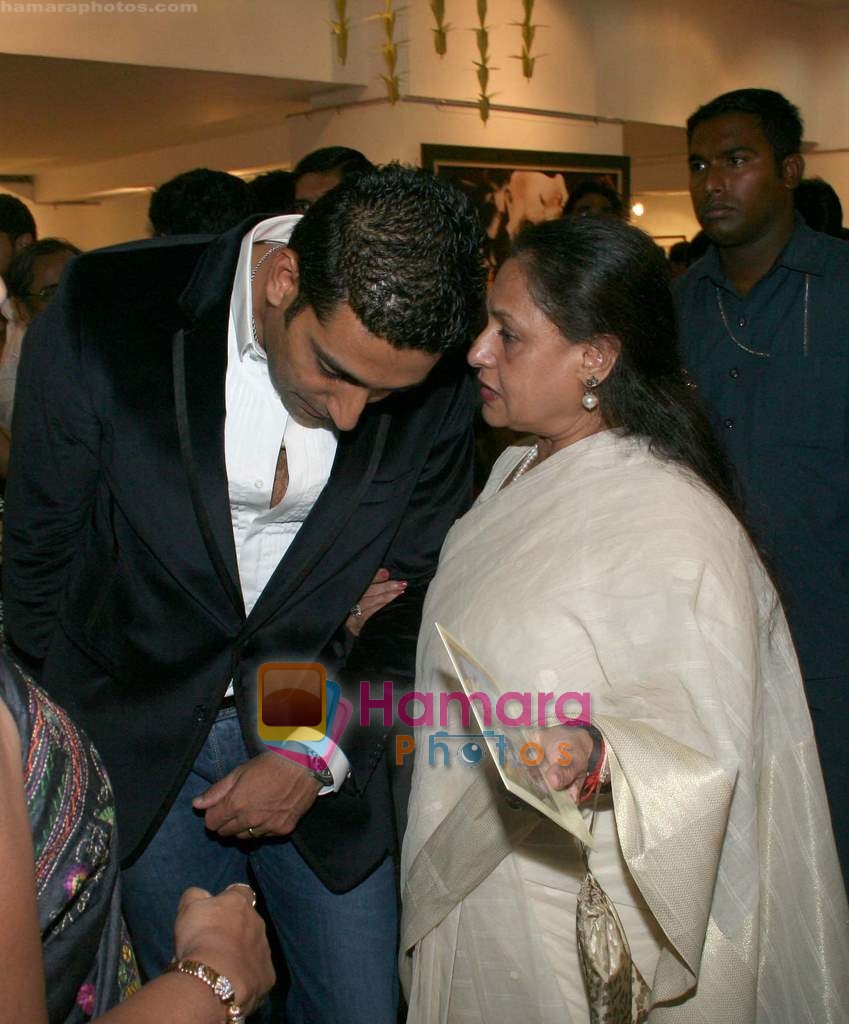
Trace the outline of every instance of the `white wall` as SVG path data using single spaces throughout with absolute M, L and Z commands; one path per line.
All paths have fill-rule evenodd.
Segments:
M 105 198 L 92 205 L 59 205 L 38 203 L 25 196 L 12 192 L 26 204 L 33 214 L 40 238 L 57 237 L 66 239 L 84 251 L 121 242 L 148 236 L 147 215 L 150 194 L 145 192 Z
M 347 145 L 360 149 L 376 163 L 395 159 L 419 164 L 421 143 L 436 143 L 449 145 L 618 154 L 622 153 L 622 130 L 620 125 L 586 123 L 553 118 L 493 112 L 487 124 L 481 121 L 475 109 L 439 108 L 426 105 L 400 102 L 394 106 L 370 106 L 293 116 L 289 120 L 291 148 L 299 156 L 318 147 L 333 144 Z
M 289 165 L 293 160 L 287 120 L 258 131 L 141 153 L 115 159 L 44 171 L 36 178 L 35 199 L 46 203 L 70 197 L 95 197 L 119 188 L 153 188 L 181 172 L 202 166 L 229 171 L 245 170 Z
M 594 24 L 581 4 L 570 0 L 537 0 L 534 9 L 534 22 L 539 24 L 532 53 L 539 54 L 530 82 L 522 76 L 521 62 L 516 57 L 521 51 L 521 31 L 514 23 L 522 19 L 522 5 L 516 0 L 489 0 L 487 21 L 490 28 L 490 64 L 492 68 L 489 90 L 498 104 L 589 114 L 598 114 L 597 83 L 593 37 Z M 431 28 L 434 23 L 427 2 L 413 0 L 409 5 L 410 75 L 408 90 L 411 94 L 462 99 L 476 99 L 478 91 L 475 62 L 479 60 L 474 31 L 478 24 L 475 0 L 455 0 L 447 5 L 447 20 L 454 26 L 448 37 L 448 53 L 441 59 L 433 49 Z
M 682 124 L 697 106 L 727 90 L 751 86 L 772 88 L 784 93 L 802 108 L 807 122 L 807 137 L 828 148 L 849 146 L 849 66 L 846 59 L 849 40 L 849 10 L 823 10 L 777 0 L 715 0 L 709 5 L 692 0 L 580 0 L 579 5 L 595 25 L 595 68 L 598 84 L 598 113 L 663 124 Z
M 332 0 L 254 0 L 249 4 L 220 0 L 198 0 L 197 14 L 0 15 L 5 51 L 274 75 L 340 87 L 340 106 L 275 120 L 259 131 L 92 164 L 57 169 L 38 175 L 35 196 L 40 203 L 99 194 L 119 188 L 153 186 L 188 168 L 204 165 L 235 171 L 289 165 L 317 145 L 346 144 L 361 149 L 378 162 L 395 157 L 416 163 L 422 142 L 617 154 L 623 152 L 622 131 L 618 124 L 584 123 L 535 114 L 494 112 L 485 126 L 474 110 L 411 104 L 345 107 L 343 98 L 376 99 L 383 95 L 380 22 L 368 18 L 381 9 L 380 0 L 350 0 L 351 32 L 348 66 L 338 65 L 328 24 L 335 15 Z M 523 79 L 519 61 L 519 0 L 489 0 L 492 102 L 509 106 L 680 125 L 696 106 L 726 89 L 755 84 L 780 89 L 801 106 L 808 128 L 807 137 L 831 152 L 809 158 L 809 170 L 833 181 L 849 209 L 849 10 L 818 10 L 779 0 L 715 0 L 709 7 L 691 0 L 536 0 L 538 64 L 531 82 Z M 471 102 L 476 96 L 475 0 L 453 0 L 448 5 L 448 55 L 439 59 L 432 46 L 432 17 L 427 0 L 399 0 L 397 29 L 402 93 Z M 114 199 L 98 207 L 64 208 L 44 214 L 90 239 L 138 232 L 142 199 Z M 681 171 L 675 160 L 640 167 L 635 189 L 680 190 Z M 665 228 L 682 220 L 686 198 L 658 203 L 659 234 L 683 233 Z
M 147 65 L 236 72 L 317 81 L 356 82 L 362 70 L 362 48 L 353 44 L 370 35 L 373 26 L 360 24 L 361 16 L 378 7 L 374 0 L 351 0 L 349 7 L 357 24 L 352 37 L 352 58 L 343 69 L 335 61 L 328 26 L 332 14 L 332 0 L 252 0 L 243 3 L 232 0 L 195 0 L 196 11 L 183 13 L 130 12 L 46 13 L 0 13 L 3 52 Z M 152 8 L 158 0 L 147 0 L 147 6 Z
M 641 201 L 646 209 L 644 215 L 638 218 L 632 215 L 631 222 L 667 246 L 674 240 L 689 240 L 701 229 L 693 213 L 689 194 L 670 195 L 666 194 L 643 194 L 634 194 L 633 201 Z

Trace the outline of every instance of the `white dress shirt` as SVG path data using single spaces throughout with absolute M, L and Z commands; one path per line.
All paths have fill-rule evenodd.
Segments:
M 334 431 L 320 427 L 304 427 L 289 415 L 270 378 L 265 351 L 256 342 L 253 326 L 251 272 L 259 256 L 253 254 L 254 243 L 266 241 L 275 244 L 287 243 L 299 216 L 283 216 L 262 221 L 244 237 L 236 270 L 230 308 L 226 381 L 225 456 L 232 524 L 242 593 L 248 615 L 271 577 L 328 481 L 338 442 Z M 289 479 L 285 496 L 274 508 L 270 506 L 279 453 L 285 444 Z M 329 764 L 335 783 L 320 793 L 339 789 L 348 771 L 348 760 L 337 747 Z

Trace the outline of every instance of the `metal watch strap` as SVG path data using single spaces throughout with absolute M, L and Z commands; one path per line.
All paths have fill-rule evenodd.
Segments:
M 211 988 L 214 994 L 220 999 L 226 1010 L 228 1024 L 245 1024 L 245 1019 L 240 1007 L 235 1001 L 235 990 L 230 980 L 203 962 L 190 959 L 173 960 L 166 969 L 166 972 L 177 972 L 194 977 Z
M 331 770 L 324 760 L 312 750 L 309 746 L 298 741 L 286 741 L 284 746 L 307 757 L 309 763 L 302 765 L 323 787 L 334 786 L 334 781 Z

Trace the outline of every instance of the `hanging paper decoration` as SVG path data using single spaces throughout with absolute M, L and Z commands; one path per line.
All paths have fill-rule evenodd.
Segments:
M 489 32 L 486 24 L 487 10 L 487 0 L 477 0 L 477 9 L 479 24 L 479 28 L 475 29 L 477 45 L 480 61 L 475 61 L 479 88 L 478 104 L 481 120 L 485 123 L 489 118 L 492 95 L 488 93 L 489 75 L 492 69 L 489 65 Z
M 436 27 L 432 29 L 434 36 L 434 45 L 436 53 L 441 57 L 445 56 L 447 49 L 447 33 L 450 28 L 449 24 L 445 23 L 445 4 L 444 0 L 430 0 L 430 7 L 436 23 Z
M 331 21 L 331 30 L 336 40 L 336 47 L 339 60 L 342 65 L 346 64 L 348 49 L 348 43 L 350 23 L 347 17 L 347 0 L 335 0 L 335 6 L 337 17 L 337 21 Z
M 522 62 L 523 76 L 530 82 L 533 75 L 536 60 L 542 55 L 531 55 L 537 25 L 532 23 L 534 0 L 521 0 L 524 14 L 523 21 L 511 23 L 521 28 L 522 46 L 521 54 L 513 56 Z
M 398 46 L 395 41 L 394 36 L 396 13 L 392 7 L 392 0 L 384 0 L 384 10 L 373 17 L 382 21 L 384 26 L 385 40 L 381 47 L 384 63 L 388 73 L 380 75 L 386 86 L 388 98 L 393 105 L 400 99 L 400 79 L 397 73 Z

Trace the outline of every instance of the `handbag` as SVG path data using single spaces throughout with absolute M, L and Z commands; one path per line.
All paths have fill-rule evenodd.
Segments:
M 577 897 L 576 925 L 578 953 L 590 1008 L 590 1024 L 642 1024 L 648 1019 L 650 990 L 631 957 L 629 944 L 615 906 L 590 870 L 586 846 L 580 844 L 586 872 Z M 589 830 L 593 834 L 598 798 L 598 789 Z

